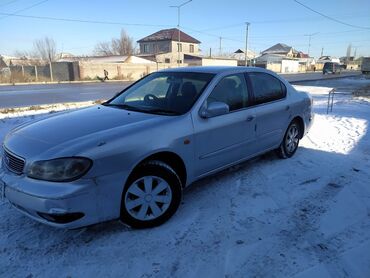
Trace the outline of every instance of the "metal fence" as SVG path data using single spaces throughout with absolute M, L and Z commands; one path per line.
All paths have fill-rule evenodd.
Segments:
M 2 68 L 0 71 L 0 82 L 5 83 L 25 82 L 60 81 L 74 81 L 80 79 L 79 67 L 78 62 L 53 62 L 46 65 L 21 65 L 12 65 L 6 68 Z

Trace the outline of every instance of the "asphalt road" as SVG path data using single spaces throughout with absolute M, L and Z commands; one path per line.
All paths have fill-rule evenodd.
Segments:
M 45 104 L 87 101 L 101 99 L 108 99 L 126 87 L 132 82 L 114 82 L 110 83 L 106 82 L 104 83 L 86 83 L 64 84 L 27 85 L 4 86 L 0 86 L 0 108 L 19 107 Z
M 128 86 L 132 82 L 105 82 L 103 83 L 85 83 L 63 84 L 24 85 L 20 85 L 0 86 L 0 108 L 20 107 L 45 104 L 87 101 L 101 99 L 108 99 L 118 92 Z M 283 74 L 282 76 L 292 83 L 300 83 L 306 80 L 329 79 L 338 77 L 338 75 L 327 75 L 323 76 L 321 72 L 315 72 L 317 73 Z M 342 73 L 341 76 L 342 77 L 360 73 L 349 72 L 347 73 Z

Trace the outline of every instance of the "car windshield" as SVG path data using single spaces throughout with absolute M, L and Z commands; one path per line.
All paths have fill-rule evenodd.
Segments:
M 107 103 L 104 105 L 113 106 L 129 110 L 138 111 L 147 113 L 173 115 L 180 115 L 186 113 L 193 105 L 214 76 L 214 74 L 194 72 L 156 72 L 144 78 Z

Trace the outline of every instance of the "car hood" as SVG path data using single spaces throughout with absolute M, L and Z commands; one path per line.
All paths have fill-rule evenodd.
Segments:
M 12 152 L 23 157 L 28 158 L 39 155 L 48 151 L 53 150 L 55 151 L 50 153 L 56 153 L 63 149 L 77 148 L 85 143 L 89 142 L 97 145 L 105 143 L 100 141 L 106 139 L 107 134 L 124 136 L 126 131 L 133 126 L 151 125 L 151 123 L 162 120 L 170 116 L 165 116 L 129 111 L 121 109 L 100 105 L 59 114 L 43 119 L 25 124 L 15 129 L 9 133 L 4 142 L 5 147 Z

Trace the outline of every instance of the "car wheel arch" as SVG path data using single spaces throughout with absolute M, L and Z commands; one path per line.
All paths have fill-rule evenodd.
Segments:
M 183 159 L 182 160 L 181 156 L 171 151 L 158 151 L 160 152 L 153 153 L 140 160 L 132 169 L 130 173 L 130 176 L 138 169 L 150 161 L 159 161 L 164 163 L 171 167 L 176 173 L 179 176 L 183 189 L 186 185 L 186 183 L 188 179 L 187 175 L 188 173 L 186 166 Z
M 291 122 L 290 122 L 288 126 L 292 123 L 295 122 L 298 124 L 300 133 L 299 136 L 300 139 L 302 139 L 304 134 L 305 127 L 304 122 L 302 118 L 303 117 L 297 116 L 293 118 Z

